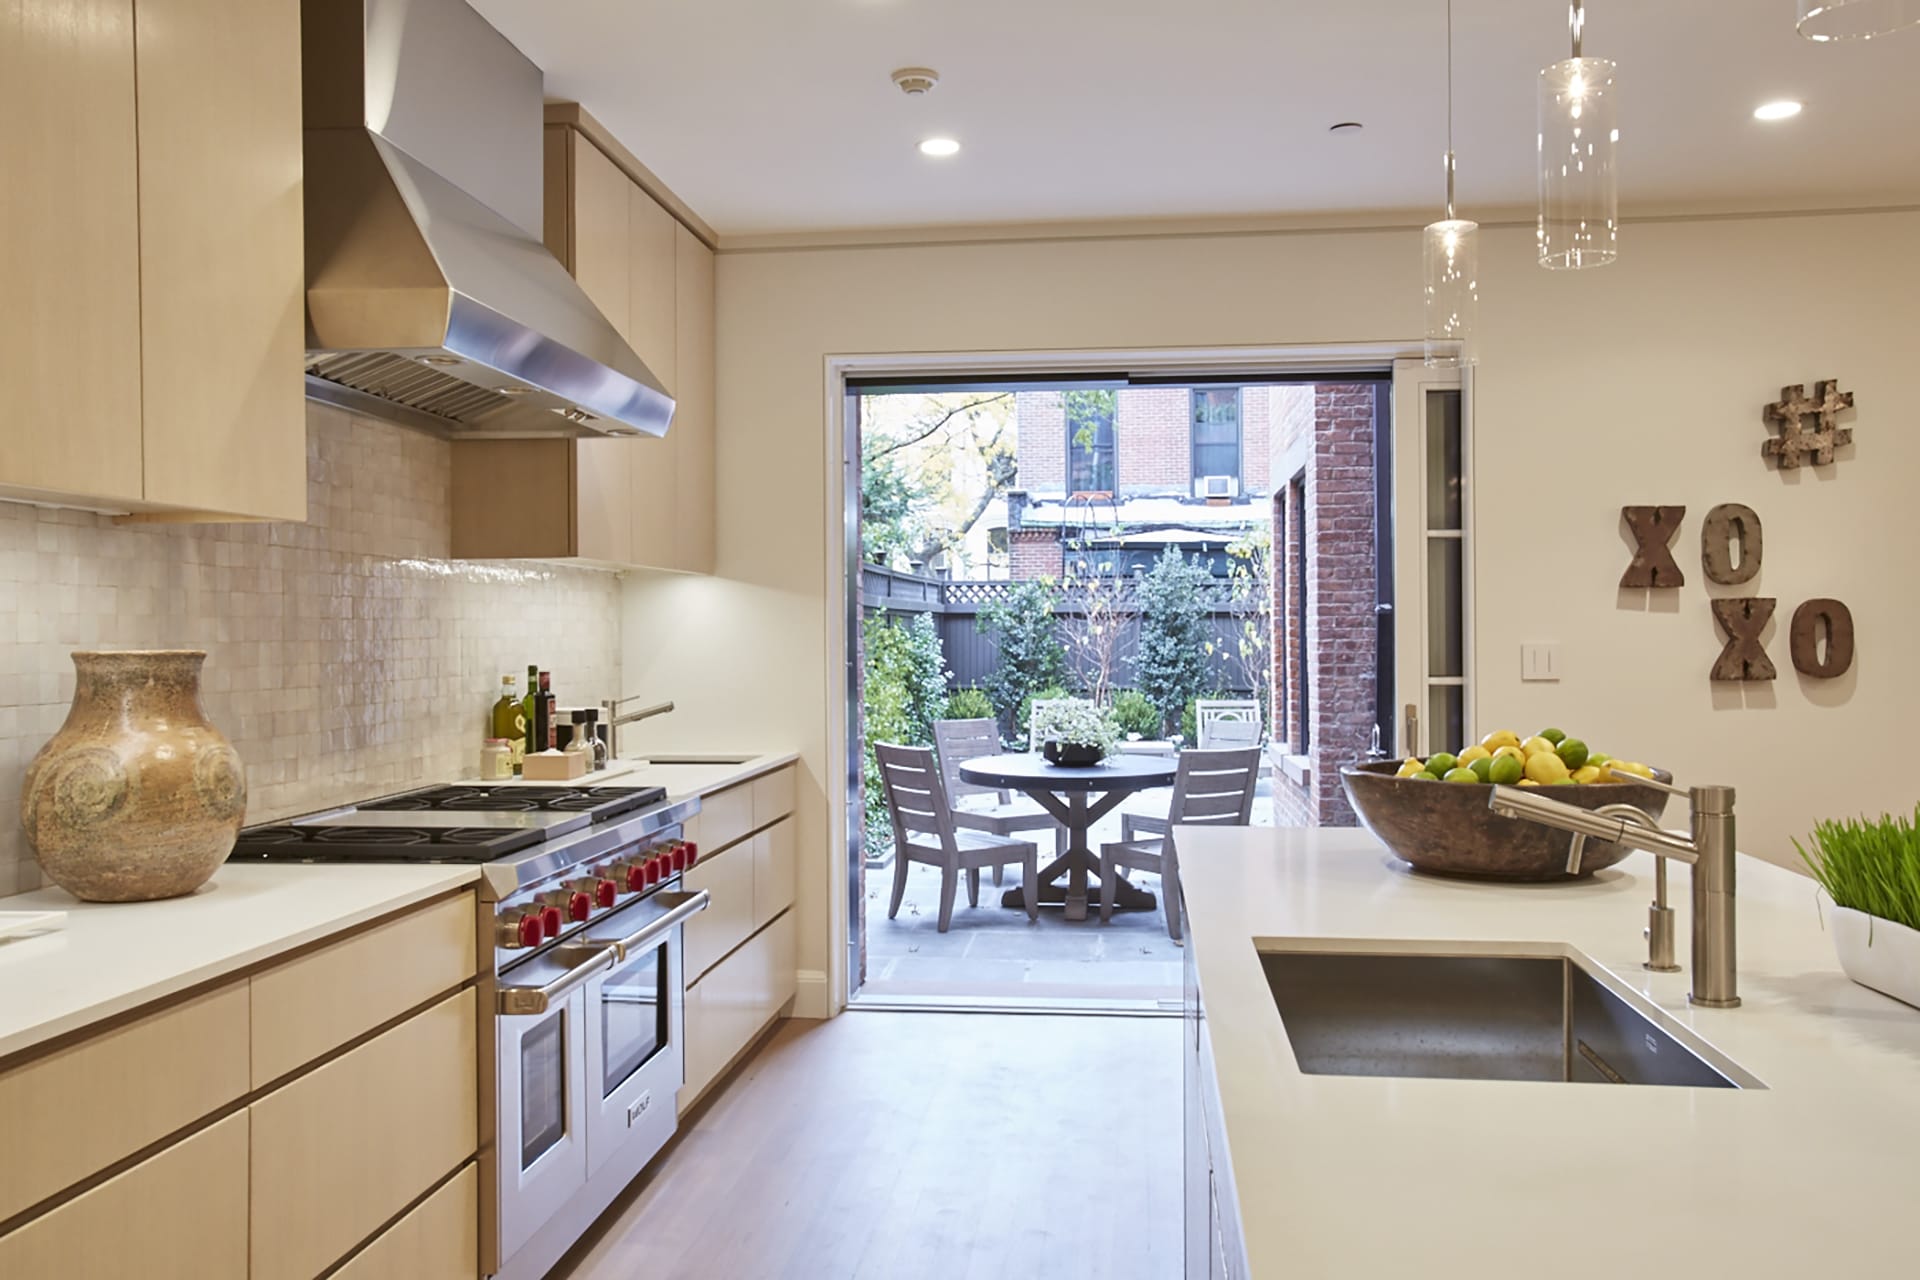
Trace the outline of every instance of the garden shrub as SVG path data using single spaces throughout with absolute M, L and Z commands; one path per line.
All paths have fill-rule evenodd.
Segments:
M 1138 734 L 1143 738 L 1157 738 L 1162 730 L 1162 717 L 1150 699 L 1136 689 L 1121 689 L 1114 694 L 1111 701 L 1111 712 L 1122 734 Z
M 976 621 L 979 632 L 995 632 L 999 651 L 999 664 L 983 681 L 981 686 L 1000 716 L 1003 728 L 1023 733 L 1026 720 L 1026 704 L 1036 691 L 1063 685 L 1066 677 L 1065 649 L 1059 637 L 1054 613 L 1055 599 L 1053 584 L 1048 578 L 1016 582 L 1004 598 L 986 605 Z
M 1140 582 L 1137 593 L 1142 615 L 1134 670 L 1140 690 L 1160 712 L 1164 724 L 1179 722 L 1191 699 L 1201 696 L 1208 677 L 1207 664 L 1213 648 L 1206 617 L 1206 595 L 1213 581 L 1204 567 L 1189 563 L 1175 548 L 1168 547 Z
M 882 614 L 867 618 L 864 628 L 863 795 L 867 848 L 870 852 L 889 846 L 892 836 L 883 785 L 872 746 L 881 742 L 906 745 L 931 744 L 933 723 L 947 707 L 947 671 L 936 625 L 930 615 L 922 614 L 903 624 Z
M 978 688 L 969 686 L 955 691 L 948 699 L 945 719 L 995 719 L 994 707 L 987 694 Z

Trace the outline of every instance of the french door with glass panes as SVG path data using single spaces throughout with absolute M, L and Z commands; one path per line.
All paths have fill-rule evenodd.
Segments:
M 1472 604 L 1473 595 L 1472 512 L 1471 370 L 1428 367 L 1418 360 L 1399 360 L 1394 367 L 1393 529 L 1395 593 L 1395 753 L 1402 757 L 1463 748 L 1474 736 Z

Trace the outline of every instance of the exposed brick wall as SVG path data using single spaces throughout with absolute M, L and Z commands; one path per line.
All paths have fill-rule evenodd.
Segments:
M 1130 494 L 1152 493 L 1189 494 L 1191 473 L 1190 394 L 1186 388 L 1155 387 L 1123 389 L 1118 396 L 1117 450 L 1119 482 L 1123 491 Z
M 1377 596 L 1373 447 L 1376 388 L 1370 385 L 1333 385 L 1311 388 L 1311 423 L 1299 411 L 1309 397 L 1280 398 L 1274 455 L 1280 456 L 1310 428 L 1304 470 L 1277 494 L 1272 508 L 1277 552 L 1275 678 L 1283 693 L 1275 734 L 1298 756 L 1304 735 L 1312 785 L 1303 789 L 1281 774 L 1274 784 L 1276 823 L 1325 826 L 1354 825 L 1355 819 L 1339 781 L 1339 767 L 1365 755 L 1375 720 L 1377 637 L 1374 607 Z M 1302 674 L 1306 675 L 1308 734 L 1302 735 L 1299 689 Z M 1301 672 L 1299 637 L 1305 632 L 1307 670 Z M 1305 579 L 1295 570 L 1302 545 L 1306 554 Z
M 1373 449 L 1376 385 L 1321 385 L 1315 388 L 1315 438 L 1307 479 L 1309 607 L 1306 611 L 1313 774 L 1320 825 L 1345 826 L 1357 823 L 1338 778 L 1339 767 L 1365 755 L 1375 720 L 1377 639 L 1375 604 L 1377 596 Z
M 1016 394 L 1015 408 L 1017 484 L 1032 492 L 1057 494 L 1064 492 L 1066 456 L 1064 399 L 1059 391 L 1024 391 Z
M 1242 391 L 1242 441 L 1241 454 L 1243 491 L 1252 494 L 1267 493 L 1269 485 L 1269 464 L 1272 404 L 1279 398 L 1269 387 L 1248 387 Z
M 1063 548 L 1056 529 L 1012 531 L 1009 538 L 1009 575 L 1014 581 L 1046 577 L 1060 578 L 1064 570 Z

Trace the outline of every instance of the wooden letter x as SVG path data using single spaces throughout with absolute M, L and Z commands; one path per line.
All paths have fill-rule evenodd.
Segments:
M 1711 605 L 1714 615 L 1728 636 L 1721 654 L 1712 669 L 1711 678 L 1716 681 L 1765 681 L 1776 679 L 1776 670 L 1762 648 L 1759 636 L 1776 609 L 1775 598 L 1747 597 L 1712 600 Z
M 1620 588 L 1628 589 L 1678 588 L 1684 585 L 1684 575 L 1672 557 L 1669 545 L 1677 533 L 1686 510 L 1685 506 L 1631 506 L 1622 508 L 1622 514 L 1637 543 L 1632 561 L 1620 580 Z

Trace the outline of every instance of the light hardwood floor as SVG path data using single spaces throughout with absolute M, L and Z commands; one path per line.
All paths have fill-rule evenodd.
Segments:
M 1169 1280 L 1181 1273 L 1180 1019 L 870 1012 L 854 1011 L 828 1022 L 788 1022 L 553 1273 L 549 1280 L 725 1280 L 873 1278 L 877 1280 L 1072 1280 Z

